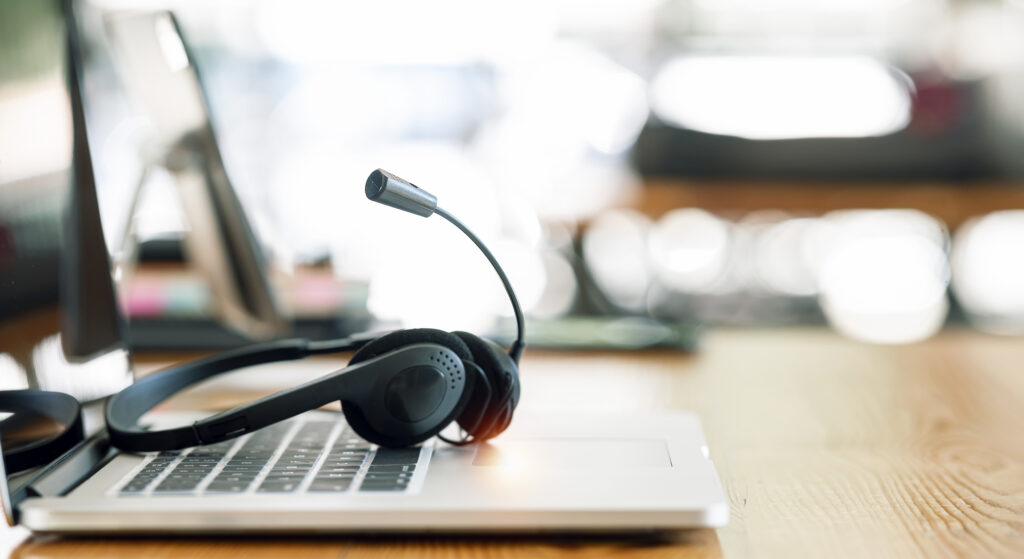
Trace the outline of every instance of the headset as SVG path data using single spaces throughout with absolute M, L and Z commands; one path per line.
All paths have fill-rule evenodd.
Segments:
M 84 438 L 84 431 L 79 402 L 71 396 L 64 393 L 30 389 L 0 391 L 0 411 L 13 413 L 1 422 L 5 428 L 11 425 L 16 428 L 40 416 L 54 420 L 64 425 L 59 434 L 7 450 L 3 451 L 4 468 L 7 475 L 49 463 L 72 448 Z
M 259 344 L 222 353 L 147 376 L 108 399 L 104 414 L 111 443 L 121 450 L 139 452 L 174 450 L 231 439 L 335 401 L 340 401 L 345 418 L 356 433 L 368 441 L 387 447 L 413 446 L 435 435 L 451 444 L 461 445 L 492 438 L 507 429 L 520 397 L 518 363 L 525 347 L 524 318 L 513 288 L 497 260 L 480 239 L 451 214 L 437 206 L 437 197 L 388 172 L 377 168 L 368 177 L 364 190 L 369 199 L 425 218 L 436 213 L 460 229 L 482 251 L 499 276 L 510 299 L 516 319 L 517 337 L 506 353 L 498 344 L 469 333 L 422 328 L 394 331 L 378 337 L 362 334 L 336 340 L 318 341 L 291 339 Z M 201 381 L 242 367 L 357 349 L 347 367 L 317 379 L 181 427 L 148 432 L 137 423 L 143 415 L 178 392 Z M 460 438 L 450 439 L 438 434 L 454 420 L 460 428 Z

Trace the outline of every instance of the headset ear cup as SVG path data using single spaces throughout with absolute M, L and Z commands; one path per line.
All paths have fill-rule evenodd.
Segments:
M 518 369 L 515 363 L 500 346 L 490 341 L 466 332 L 457 331 L 452 333 L 463 341 L 471 353 L 473 362 L 479 366 L 491 388 L 488 399 L 486 389 L 481 388 L 479 382 L 465 409 L 458 419 L 459 425 L 476 439 L 487 439 L 498 435 L 510 424 L 512 415 L 520 396 Z M 483 414 L 482 421 L 474 421 Z
M 363 439 L 380 444 L 383 442 L 376 430 L 371 427 L 362 411 L 354 402 L 342 401 L 342 411 L 350 428 Z
M 429 343 L 444 346 L 456 354 L 464 363 L 471 360 L 471 352 L 466 344 L 456 335 L 441 330 L 424 328 L 401 330 L 386 334 L 368 343 L 357 351 L 349 361 L 350 366 L 406 346 L 421 343 Z M 388 447 L 398 447 L 409 446 L 421 441 L 379 432 L 371 426 L 358 402 L 342 401 L 342 410 L 351 428 L 364 439 Z M 454 408 L 431 432 L 429 436 L 435 435 L 460 415 L 469 399 L 472 385 L 471 381 Z

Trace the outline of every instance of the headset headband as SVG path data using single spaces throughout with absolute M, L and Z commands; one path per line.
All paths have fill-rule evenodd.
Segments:
M 111 397 L 106 404 L 106 422 L 112 444 L 121 449 L 131 451 L 145 451 L 154 448 L 180 448 L 213 442 L 210 434 L 190 425 L 158 431 L 147 431 L 138 427 L 138 420 L 145 414 L 183 389 L 220 374 L 248 366 L 299 359 L 312 355 L 356 350 L 378 335 L 365 333 L 326 342 L 312 342 L 306 339 L 287 339 L 236 349 L 174 367 L 143 378 Z

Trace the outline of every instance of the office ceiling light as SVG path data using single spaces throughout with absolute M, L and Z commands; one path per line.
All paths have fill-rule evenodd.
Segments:
M 1024 255 L 1019 247 L 1024 247 L 1024 210 L 1010 210 L 992 213 L 968 222 L 956 233 L 952 253 L 953 289 L 959 301 L 973 321 L 980 327 L 993 332 L 1020 334 L 1024 333 Z
M 671 60 L 661 69 L 652 82 L 650 92 L 654 114 L 671 124 L 708 133 L 762 140 L 825 137 L 861 137 L 880 136 L 898 131 L 906 126 L 910 118 L 912 85 L 909 79 L 883 63 L 866 57 L 756 56 L 682 56 Z

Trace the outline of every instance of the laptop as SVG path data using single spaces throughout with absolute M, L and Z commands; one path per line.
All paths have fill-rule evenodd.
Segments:
M 337 412 L 316 410 L 232 440 L 170 452 L 124 453 L 111 447 L 101 426 L 94 423 L 94 435 L 49 465 L 19 476 L 0 476 L 0 494 L 8 520 L 39 532 L 78 534 L 162 534 L 446 532 L 646 532 L 722 526 L 728 521 L 728 507 L 697 417 L 688 413 L 657 413 L 628 415 L 543 414 L 529 411 L 529 376 L 524 379 L 524 405 L 506 432 L 487 443 L 456 447 L 435 439 L 414 448 L 381 448 L 360 438 Z M 65 175 L 71 193 L 66 211 L 100 227 L 77 228 L 76 245 L 104 246 L 80 90 L 81 69 L 72 47 L 67 67 L 74 134 L 73 173 Z M 106 367 L 89 367 L 97 352 L 79 355 L 78 366 L 37 373 L 31 385 L 47 388 L 93 385 L 93 376 L 110 392 L 118 388 Z M 74 339 L 73 329 L 120 322 L 115 297 L 93 302 L 83 321 L 60 321 L 63 338 Z M 155 429 L 191 423 L 206 414 L 157 411 L 144 418 Z M 128 355 L 122 329 L 108 328 L 101 347 Z M 75 26 L 68 11 L 52 1 L 51 8 L 65 17 L 73 47 Z M 94 286 L 110 255 L 93 253 L 102 266 L 92 266 Z M 111 274 L 105 275 L 101 291 L 116 290 Z M 46 298 L 66 313 L 67 297 Z M 0 314 L 0 321 L 17 321 L 25 312 Z M 19 251 L 4 265 L 17 267 Z M 59 382 L 61 375 L 74 376 L 74 382 Z M 97 398 L 88 408 L 98 409 L 102 402 Z

